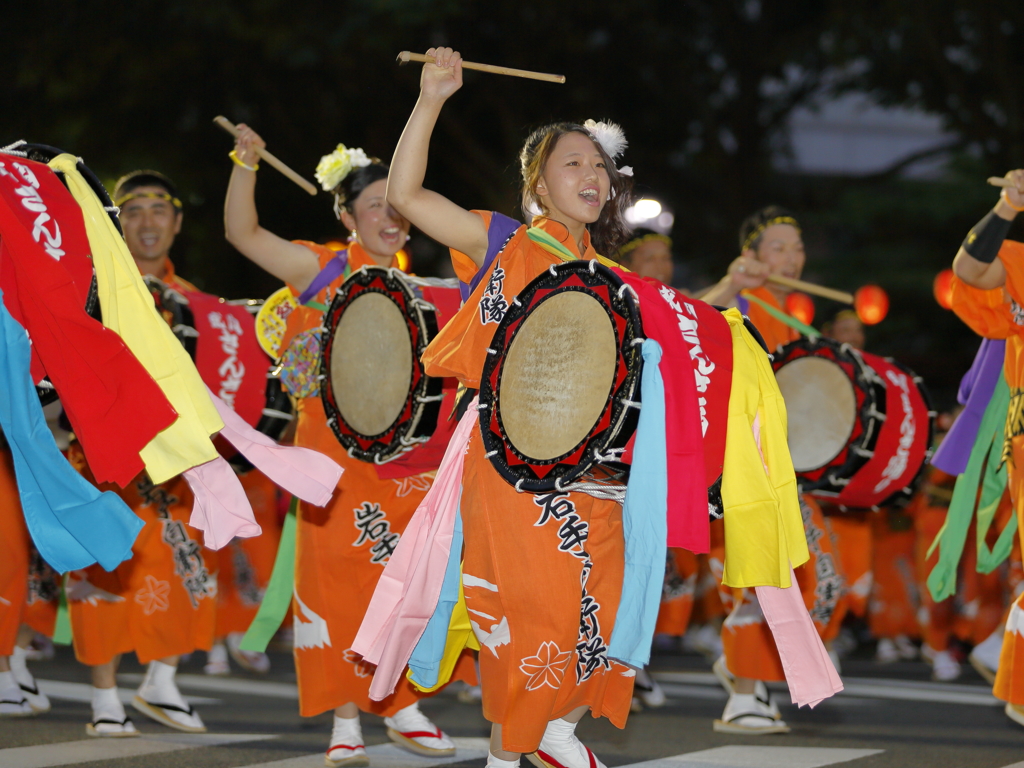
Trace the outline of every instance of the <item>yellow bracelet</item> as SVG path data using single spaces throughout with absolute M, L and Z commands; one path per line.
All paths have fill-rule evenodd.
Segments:
M 259 164 L 257 163 L 251 166 L 243 162 L 237 155 L 234 149 L 229 152 L 229 156 L 235 164 L 250 171 L 255 172 L 259 170 Z
M 1024 207 L 1018 207 L 1011 203 L 1008 198 L 1007 190 L 1005 187 L 1002 191 L 1000 196 L 1003 202 L 1012 209 L 1017 212 L 1024 212 Z

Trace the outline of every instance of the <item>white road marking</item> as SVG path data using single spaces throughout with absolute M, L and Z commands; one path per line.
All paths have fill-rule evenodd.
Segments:
M 183 689 L 205 691 L 217 693 L 232 693 L 294 700 L 298 699 L 297 685 L 293 683 L 254 680 L 237 678 L 188 674 L 177 674 L 175 678 L 177 685 Z M 118 680 L 125 683 L 140 684 L 144 675 L 136 673 L 118 674 Z
M 819 768 L 847 762 L 880 753 L 884 750 L 866 749 L 799 747 L 744 746 L 732 745 L 622 766 L 619 768 Z
M 978 706 L 1006 706 L 994 697 L 987 686 L 945 684 L 941 683 L 874 678 L 844 677 L 843 682 L 845 689 L 830 701 L 840 703 L 851 697 L 861 698 L 960 704 Z M 722 690 L 717 678 L 712 673 L 692 672 L 659 672 L 652 675 L 658 682 L 670 684 L 666 694 L 679 683 L 686 691 L 702 685 L 711 687 L 718 691 Z M 783 703 L 788 690 L 784 683 L 768 684 L 779 703 Z M 714 698 L 708 695 L 693 694 L 693 698 Z
M 52 698 L 80 702 L 91 703 L 92 688 L 89 684 L 41 679 L 36 679 L 41 692 Z M 220 699 L 192 696 L 186 697 L 190 703 L 196 705 L 212 705 L 223 703 Z M 137 691 L 124 688 L 118 688 L 118 696 L 122 703 L 129 704 Z M 141 683 L 141 674 L 138 679 Z
M 490 740 L 483 738 L 467 738 L 453 737 L 457 750 L 455 756 L 440 758 L 422 757 L 409 752 L 391 743 L 369 746 L 366 750 L 371 759 L 373 768 L 428 768 L 472 760 L 486 760 Z M 239 768 L 322 768 L 324 764 L 324 752 L 315 754 L 244 766 Z
M 64 765 L 142 756 L 196 748 L 248 742 L 277 738 L 274 734 L 186 734 L 182 733 L 117 739 L 107 738 L 96 738 L 67 742 L 14 748 L 0 749 L 0 765 L 4 768 L 47 768 Z

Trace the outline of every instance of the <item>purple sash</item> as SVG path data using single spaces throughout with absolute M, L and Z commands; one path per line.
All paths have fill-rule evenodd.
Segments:
M 348 264 L 348 249 L 338 252 L 336 257 L 329 261 L 313 280 L 309 286 L 297 299 L 299 305 L 304 305 L 318 295 L 321 290 L 328 286 L 336 279 L 343 274 Z
M 983 339 L 972 365 L 962 379 L 957 400 L 965 406 L 931 460 L 931 464 L 946 473 L 957 477 L 965 471 L 971 450 L 976 440 L 985 409 L 991 399 L 1005 360 L 1005 339 Z

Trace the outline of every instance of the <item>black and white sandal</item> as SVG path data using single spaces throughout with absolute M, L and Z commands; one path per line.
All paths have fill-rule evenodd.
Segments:
M 125 716 L 123 720 L 119 721 L 111 718 L 98 718 L 94 721 L 86 725 L 86 732 L 90 737 L 105 738 L 122 738 L 139 736 L 140 734 L 129 717 Z
M 150 702 L 135 694 L 132 700 L 132 705 L 138 712 L 163 725 L 188 733 L 204 733 L 208 730 L 192 706 L 182 707 L 167 703 Z

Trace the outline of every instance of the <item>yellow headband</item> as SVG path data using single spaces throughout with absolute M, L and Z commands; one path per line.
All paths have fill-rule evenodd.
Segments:
M 180 211 L 183 207 L 180 199 L 167 193 L 161 193 L 149 192 L 141 193 L 131 192 L 123 195 L 114 201 L 115 206 L 120 207 L 130 200 L 144 198 L 165 200 L 170 203 Z
M 752 244 L 770 227 L 777 224 L 786 224 L 795 227 L 799 233 L 800 229 L 797 221 L 793 217 L 787 216 L 780 216 L 771 219 L 761 225 L 748 235 L 744 242 L 741 252 L 751 248 Z
M 647 242 L 662 242 L 671 248 L 672 244 L 671 238 L 657 233 L 651 233 L 631 240 L 625 244 L 618 250 L 617 255 L 620 259 Z

